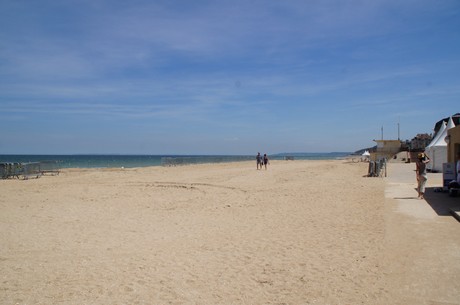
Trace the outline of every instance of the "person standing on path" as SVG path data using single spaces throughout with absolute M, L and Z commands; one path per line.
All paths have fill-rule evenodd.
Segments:
M 417 189 L 418 191 L 418 198 L 420 199 L 424 199 L 425 187 L 427 179 L 426 164 L 430 162 L 430 160 L 427 155 L 423 153 L 419 153 L 418 156 L 416 163 L 416 173 L 418 185 Z

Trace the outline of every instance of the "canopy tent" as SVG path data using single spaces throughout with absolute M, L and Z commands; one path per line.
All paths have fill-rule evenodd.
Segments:
M 447 163 L 447 143 L 445 139 L 447 135 L 447 130 L 455 127 L 451 116 L 447 125 L 444 121 L 441 127 L 436 135 L 429 145 L 426 147 L 425 152 L 431 160 L 427 165 L 427 169 L 433 172 L 441 172 L 443 167 L 443 163 Z
M 362 154 L 362 158 L 360 158 L 364 161 L 369 161 L 370 157 L 370 154 L 368 150 L 364 150 L 366 151 Z
M 447 125 L 447 130 L 448 130 L 455 127 L 456 126 L 454 122 L 452 117 L 450 117 L 448 122 Z

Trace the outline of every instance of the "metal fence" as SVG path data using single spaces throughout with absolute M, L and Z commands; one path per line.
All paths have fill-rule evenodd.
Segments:
M 55 175 L 59 174 L 60 170 L 60 161 L 42 161 L 40 162 L 30 162 L 24 163 L 12 162 L 0 163 L 0 178 L 3 179 L 17 178 L 18 179 L 23 178 L 21 179 L 38 178 L 45 174 L 50 174 Z
M 48 174 L 53 175 L 59 175 L 61 167 L 61 162 L 59 161 L 53 161 L 49 160 L 51 161 L 40 161 L 40 171 L 42 175 Z
M 22 171 L 22 167 L 21 163 L 0 163 L 0 175 L 2 179 L 13 178 L 18 178 Z

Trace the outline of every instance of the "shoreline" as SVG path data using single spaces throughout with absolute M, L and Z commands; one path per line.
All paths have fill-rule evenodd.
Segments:
M 255 160 L 255 156 L 249 155 L 0 155 L 0 165 L 3 163 L 21 163 L 26 164 L 32 162 L 54 163 L 55 167 L 66 168 L 131 168 L 157 166 L 174 166 L 188 164 L 224 163 Z M 336 159 L 342 156 L 340 153 L 306 153 L 297 155 L 298 160 L 323 160 Z M 268 157 L 272 160 L 283 160 L 284 156 L 280 154 L 276 154 Z

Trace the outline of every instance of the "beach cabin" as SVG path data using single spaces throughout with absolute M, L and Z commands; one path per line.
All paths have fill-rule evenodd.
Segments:
M 457 154 L 460 153 L 460 125 L 456 125 L 458 126 L 452 128 L 447 131 L 447 136 L 445 137 L 445 141 L 447 144 L 447 163 L 443 163 L 443 185 L 444 189 L 449 188 L 448 186 L 451 181 L 456 179 L 457 174 L 456 171 Z M 453 196 L 458 195 L 459 189 L 453 188 L 449 190 L 449 194 Z
M 457 154 L 458 153 L 460 152 L 460 125 L 457 126 L 452 128 L 447 131 L 447 134 L 446 141 L 448 145 L 447 152 L 448 154 L 447 159 L 448 157 L 448 162 L 453 163 L 455 163 Z
M 401 151 L 401 145 L 402 145 L 400 140 L 373 140 L 377 143 L 377 147 L 375 152 L 371 158 L 371 159 L 376 160 L 378 160 L 382 158 L 390 159 L 400 151 Z

